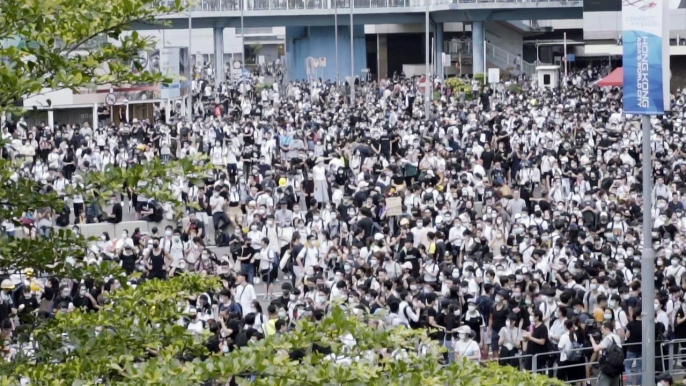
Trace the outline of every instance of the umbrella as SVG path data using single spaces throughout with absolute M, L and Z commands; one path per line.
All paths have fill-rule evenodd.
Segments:
M 619 86 L 619 87 L 623 86 L 623 79 L 624 75 L 623 71 L 623 67 L 619 67 L 614 70 L 608 75 L 598 82 L 598 87 L 610 87 Z

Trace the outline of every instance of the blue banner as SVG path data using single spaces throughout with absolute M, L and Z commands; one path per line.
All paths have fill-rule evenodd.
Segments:
M 662 114 L 670 108 L 669 85 L 669 49 L 668 4 L 662 0 L 633 0 L 624 2 L 622 10 L 623 28 L 622 38 L 623 42 L 624 90 L 624 113 L 643 115 L 653 115 Z

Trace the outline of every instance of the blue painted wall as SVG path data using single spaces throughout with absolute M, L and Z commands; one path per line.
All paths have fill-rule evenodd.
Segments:
M 335 47 L 335 27 L 286 27 L 286 43 L 288 74 L 290 80 L 307 80 L 307 75 L 305 62 L 308 57 L 327 57 L 327 66 L 319 71 L 319 76 L 327 80 L 336 80 Z M 338 33 L 338 69 L 341 82 L 346 76 L 350 76 L 350 30 L 348 26 L 339 26 Z M 367 68 L 365 35 L 363 25 L 355 25 L 354 30 L 354 47 L 355 75 L 360 77 L 362 68 Z

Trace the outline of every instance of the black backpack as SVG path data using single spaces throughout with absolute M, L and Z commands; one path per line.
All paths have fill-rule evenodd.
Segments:
M 613 337 L 611 345 L 606 348 L 604 353 L 599 362 L 599 368 L 601 372 L 609 377 L 615 377 L 621 375 L 625 370 L 624 361 L 625 357 L 622 348 L 618 346 Z
M 62 209 L 62 210 L 58 215 L 56 219 L 56 225 L 61 227 L 65 227 L 69 226 L 69 217 L 71 213 L 69 206 L 65 204 Z

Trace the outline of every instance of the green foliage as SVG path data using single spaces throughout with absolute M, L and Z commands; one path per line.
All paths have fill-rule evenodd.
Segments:
M 482 73 L 476 73 L 478 74 L 474 74 L 474 79 L 478 81 L 482 87 L 486 84 L 487 80 L 487 75 Z
M 61 314 L 54 320 L 38 328 L 33 337 L 34 354 L 0 367 L 0 384 L 15 384 L 19 377 L 31 379 L 33 385 L 53 385 L 94 384 L 99 380 L 108 385 L 191 385 L 210 380 L 222 385 L 234 376 L 243 385 L 251 375 L 255 375 L 254 385 L 415 385 L 562 386 L 561 382 L 491 363 L 480 365 L 466 361 L 445 366 L 440 364 L 443 354 L 437 342 L 429 340 L 424 330 L 392 329 L 380 327 L 376 319 L 351 315 L 337 307 L 319 323 L 303 319 L 290 333 L 273 336 L 226 355 L 211 355 L 204 346 L 203 339 L 191 335 L 175 323 L 179 316 L 177 302 L 191 293 L 218 289 L 218 282 L 195 275 L 187 275 L 168 280 L 147 282 L 135 288 L 126 288 L 109 294 L 109 302 L 100 313 L 85 314 L 78 312 Z M 300 362 L 293 361 L 288 354 L 299 350 L 303 356 Z M 322 353 L 312 344 L 331 350 L 331 357 Z M 421 346 L 427 347 L 426 354 L 418 354 Z
M 119 267 L 111 264 L 89 265 L 86 260 L 88 240 L 68 230 L 63 229 L 52 233 L 50 237 L 33 240 L 24 238 L 9 238 L 0 234 L 0 270 L 7 272 L 19 272 L 25 268 L 33 268 L 46 274 L 78 279 L 86 277 L 99 278 L 122 273 Z M 137 188 L 139 192 L 160 202 L 172 202 L 179 211 L 183 207 L 172 194 L 170 186 L 180 176 L 184 176 L 197 184 L 211 166 L 202 157 L 183 159 L 164 164 L 158 159 L 145 164 L 135 164 L 126 169 L 113 167 L 101 172 L 91 172 L 82 174 L 83 182 L 75 186 L 69 186 L 66 190 L 66 196 L 82 195 L 86 204 L 93 202 L 103 205 L 117 192 L 126 192 L 125 186 L 138 187 L 141 181 L 145 182 L 144 186 Z M 22 178 L 15 178 L 14 170 L 18 170 L 18 165 L 11 161 L 0 159 L 0 204 L 0 219 L 13 219 L 17 227 L 21 226 L 19 220 L 26 214 L 45 208 L 51 208 L 58 214 L 64 206 L 64 199 L 55 192 L 47 192 L 40 182 Z
M 514 93 L 518 94 L 522 92 L 522 86 L 519 84 L 513 84 L 508 87 L 508 90 Z
M 182 8 L 179 1 L 172 7 L 164 6 L 157 0 L 18 0 L 14 1 L 2 1 L 2 11 L 0 15 L 0 38 L 19 42 L 23 44 L 3 44 L 0 48 L 0 82 L 4 85 L 0 91 L 0 109 L 16 111 L 12 104 L 23 97 L 37 94 L 47 88 L 54 89 L 90 87 L 101 84 L 158 83 L 172 81 L 159 74 L 153 74 L 146 71 L 140 72 L 141 66 L 133 60 L 139 52 L 150 48 L 152 42 L 136 32 L 127 32 L 132 23 L 157 23 L 155 15 L 177 11 Z M 94 39 L 105 37 L 120 43 L 116 44 L 98 44 L 95 49 L 87 51 Z M 133 67 L 139 71 L 131 71 Z
M 472 100 L 473 98 L 472 92 L 472 88 L 471 84 L 458 77 L 449 78 L 446 82 L 446 85 L 452 89 L 454 95 L 458 95 L 464 91 L 466 100 Z

